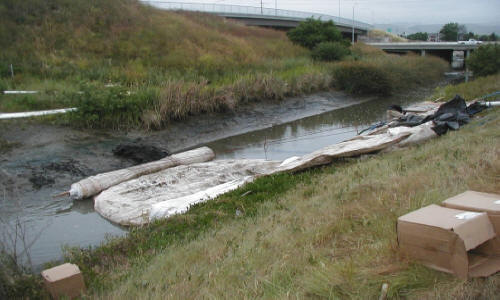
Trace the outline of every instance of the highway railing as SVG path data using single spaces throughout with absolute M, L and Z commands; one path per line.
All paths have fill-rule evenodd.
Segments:
M 324 14 L 287 10 L 259 7 L 235 5 L 208 3 L 193 3 L 181 2 L 159 1 L 140 1 L 144 3 L 160 9 L 171 10 L 178 10 L 204 12 L 216 14 L 231 17 L 251 17 L 255 18 L 259 17 L 263 17 L 271 19 L 284 19 L 302 21 L 308 18 L 312 18 L 319 19 L 323 21 L 332 21 L 339 26 L 352 27 L 354 22 L 354 28 L 358 29 L 367 30 L 373 28 L 370 24 L 349 19 Z

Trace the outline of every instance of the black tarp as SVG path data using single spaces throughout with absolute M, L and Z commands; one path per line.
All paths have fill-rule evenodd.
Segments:
M 441 105 L 436 112 L 432 115 L 424 117 L 424 116 L 408 113 L 398 119 L 392 127 L 405 126 L 414 127 L 433 120 L 435 125 L 432 129 L 439 135 L 443 135 L 449 130 L 456 130 L 461 126 L 468 123 L 471 116 L 485 109 L 487 107 L 479 102 L 475 102 L 468 107 L 464 99 L 457 94 L 453 99 Z

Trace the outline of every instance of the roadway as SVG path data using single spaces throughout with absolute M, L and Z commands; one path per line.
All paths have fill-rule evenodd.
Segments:
M 230 19 L 236 20 L 246 25 L 268 27 L 287 30 L 298 26 L 300 22 L 304 21 L 308 18 L 313 18 L 325 21 L 333 21 L 344 35 L 352 34 L 353 27 L 356 36 L 360 34 L 364 35 L 373 27 L 369 24 L 353 20 L 329 15 L 306 12 L 259 7 L 219 4 L 195 3 L 140 0 L 144 3 L 160 9 L 171 10 L 177 10 L 203 12 L 214 14 Z
M 407 50 L 405 51 L 435 50 L 462 51 L 473 50 L 479 47 L 479 44 L 466 44 L 458 42 L 397 42 L 393 43 L 366 43 L 372 46 L 379 48 L 383 50 Z

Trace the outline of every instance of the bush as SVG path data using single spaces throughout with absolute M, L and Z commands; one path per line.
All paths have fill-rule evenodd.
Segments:
M 136 127 L 141 123 L 142 114 L 145 108 L 150 107 L 152 102 L 157 96 L 155 91 L 146 89 L 130 92 L 127 88 L 119 86 L 109 87 L 102 87 L 95 85 L 86 85 L 81 88 L 83 92 L 74 94 L 77 105 L 77 110 L 68 115 L 73 125 L 91 128 L 111 128 L 118 129 Z
M 423 41 L 427 41 L 428 37 L 428 36 L 427 32 L 416 32 L 418 33 L 411 34 L 407 36 L 407 39 L 412 40 Z
M 322 42 L 315 46 L 312 52 L 312 57 L 316 60 L 328 61 L 332 61 L 339 60 L 346 56 L 350 53 L 349 49 L 341 43 L 337 42 Z
M 337 87 L 352 94 L 369 94 L 386 95 L 391 93 L 391 84 L 387 73 L 371 63 L 359 61 L 342 62 L 335 68 L 333 74 L 335 83 Z
M 342 35 L 338 29 L 332 21 L 325 22 L 312 18 L 310 18 L 305 21 L 300 23 L 299 26 L 287 32 L 287 35 L 292 42 L 300 45 L 309 49 L 313 49 L 317 44 L 324 42 L 338 42 L 342 41 Z
M 485 76 L 495 74 L 500 71 L 500 46 L 495 44 L 481 45 L 477 50 L 473 51 L 469 58 L 468 58 L 466 62 L 470 69 L 478 76 Z

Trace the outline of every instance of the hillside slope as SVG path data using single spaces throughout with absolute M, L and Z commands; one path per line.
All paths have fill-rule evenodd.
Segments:
M 211 78 L 220 76 L 229 71 L 244 68 L 264 67 L 269 59 L 293 57 L 304 54 L 304 50 L 291 44 L 282 32 L 243 26 L 211 15 L 195 13 L 181 13 L 162 11 L 148 7 L 135 0 L 28 0 L 24 1 L 7 0 L 0 2 L 0 76 L 5 77 L 10 76 L 10 63 L 14 66 L 15 74 L 45 78 L 66 78 L 70 76 L 77 76 L 81 79 L 125 82 L 129 84 L 145 82 L 156 82 L 168 73 L 175 75 L 187 73 Z

